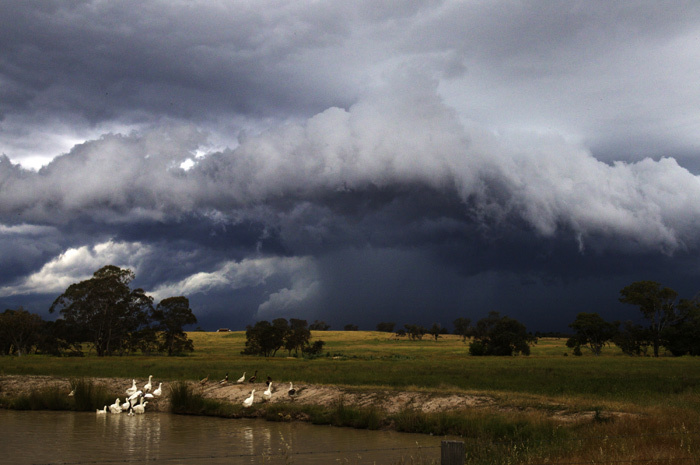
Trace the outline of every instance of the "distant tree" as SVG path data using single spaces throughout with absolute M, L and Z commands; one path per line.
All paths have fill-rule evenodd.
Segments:
M 350 324 L 348 324 L 344 326 L 344 331 L 358 331 L 359 328 L 358 325 Z
M 194 350 L 193 344 L 192 340 L 188 338 L 183 328 L 188 325 L 197 324 L 197 319 L 190 307 L 189 300 L 183 296 L 165 298 L 158 304 L 152 315 L 153 320 L 157 323 L 156 330 L 161 332 L 163 340 L 161 347 L 170 355 Z M 142 350 L 148 352 L 151 348 L 155 334 L 152 330 L 144 328 L 138 336 L 136 343 Z
M 292 350 L 306 355 L 313 354 L 315 349 L 321 351 L 324 341 L 316 341 L 310 345 L 309 340 L 311 335 L 306 320 L 291 319 L 289 323 L 284 318 L 277 318 L 271 323 L 267 321 L 259 321 L 253 326 L 247 326 L 245 348 L 241 353 L 245 355 L 260 355 L 268 357 L 274 357 L 279 349 L 283 347 L 291 354 Z
M 246 339 L 245 348 L 241 353 L 245 355 L 261 355 L 267 357 L 273 356 L 280 347 L 277 345 L 278 335 L 275 334 L 276 328 L 268 321 L 257 321 L 254 326 L 247 326 L 246 333 Z
M 429 332 L 436 342 L 440 336 L 440 335 L 445 333 L 445 329 L 439 324 L 434 322 Z
M 392 332 L 394 331 L 395 323 L 393 322 L 379 322 L 376 327 L 376 331 L 381 332 Z
M 428 333 L 427 329 L 421 325 L 413 324 L 405 324 L 404 326 L 407 334 L 411 340 L 422 340 L 423 336 Z
M 306 320 L 296 319 L 292 318 L 290 321 L 290 327 L 285 340 L 285 348 L 291 356 L 292 349 L 297 355 L 307 345 L 309 340 L 311 337 L 311 333 L 308 327 L 308 324 Z
M 141 289 L 130 289 L 129 284 L 134 278 L 134 274 L 131 270 L 109 265 L 97 270 L 90 279 L 70 285 L 53 303 L 49 310 L 51 314 L 57 309 L 69 325 L 80 327 L 88 334 L 98 356 L 112 355 L 114 353 L 123 353 L 128 345 L 130 334 L 148 323 L 149 315 L 153 308 L 152 299 Z
M 466 342 L 466 339 L 470 336 L 471 332 L 471 319 L 461 317 L 456 319 L 453 323 L 454 329 L 454 334 L 461 336 L 463 342 Z
M 8 354 L 15 354 L 18 356 L 29 353 L 39 341 L 39 336 L 44 322 L 39 315 L 31 313 L 20 307 L 16 310 L 7 309 L 0 316 L 0 340 L 2 343 L 3 353 Z
M 684 304 L 679 306 L 677 302 L 678 293 L 667 287 L 662 288 L 659 283 L 652 281 L 637 281 L 623 288 L 620 292 L 620 302 L 638 306 L 643 315 L 649 322 L 649 330 L 654 356 L 658 357 L 661 344 L 663 331 L 668 327 L 682 320 L 690 306 Z
M 519 354 L 530 355 L 530 344 L 535 343 L 536 339 L 532 335 L 528 334 L 525 326 L 521 323 L 513 319 L 506 316 L 501 316 L 498 312 L 492 311 L 488 316 L 478 321 L 474 333 L 474 340 L 470 345 L 470 353 L 473 355 L 515 355 Z
M 325 342 L 321 340 L 317 340 L 312 344 L 308 345 L 304 347 L 302 352 L 306 356 L 310 356 L 314 357 L 320 355 L 323 351 L 324 346 Z
M 607 322 L 597 313 L 590 313 L 580 312 L 574 321 L 568 326 L 573 329 L 575 334 L 567 340 L 566 347 L 575 348 L 586 347 L 596 356 L 600 355 L 603 347 L 611 342 L 617 333 L 619 322 Z
M 326 321 L 315 320 L 309 327 L 310 330 L 319 331 L 326 331 L 328 330 L 332 327 L 324 322 Z
M 621 349 L 624 354 L 631 355 L 646 355 L 648 347 L 652 345 L 649 329 L 628 320 L 623 323 L 621 328 L 613 338 L 613 343 Z

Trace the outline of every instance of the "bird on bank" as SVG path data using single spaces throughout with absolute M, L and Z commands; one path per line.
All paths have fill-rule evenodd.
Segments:
M 250 396 L 244 400 L 242 405 L 247 408 L 252 406 L 254 402 L 254 396 L 255 390 L 254 388 L 251 392 Z
M 266 384 L 269 386 L 271 384 L 272 380 L 271 376 L 267 376 Z
M 144 387 L 143 391 L 145 392 L 149 392 L 152 388 L 152 375 L 149 375 L 149 379 L 147 384 Z
M 143 393 L 141 390 L 138 390 L 130 396 L 129 396 L 128 400 L 134 400 L 140 397 Z
M 135 379 L 132 379 L 132 386 L 126 390 L 127 397 L 128 396 L 129 396 L 136 392 L 138 389 L 136 385 Z
M 293 386 L 293 384 L 294 383 L 290 382 L 290 386 L 288 391 L 288 395 L 290 396 L 294 396 L 296 392 L 296 390 Z
M 199 381 L 200 385 L 203 385 L 207 383 L 209 379 L 209 375 L 206 375 L 208 376 Z
M 246 378 L 246 372 L 244 372 L 242 376 L 237 380 L 237 383 L 244 383 Z
M 220 385 L 223 385 L 227 383 L 228 381 L 228 373 L 226 373 L 225 377 L 220 381 L 219 382 Z
M 71 390 L 69 394 L 68 395 L 69 397 L 73 397 L 75 394 L 75 390 Z
M 253 376 L 249 379 L 249 383 L 255 383 L 255 382 L 257 378 L 257 370 L 256 370 Z
M 145 393 L 143 397 L 147 399 L 153 399 L 155 396 L 151 393 Z
M 159 383 L 159 387 L 153 391 L 153 395 L 157 397 L 161 396 L 162 392 L 162 383 L 163 382 Z
M 264 399 L 269 401 L 271 399 L 272 391 L 272 383 L 270 382 L 266 391 L 263 392 L 263 397 Z

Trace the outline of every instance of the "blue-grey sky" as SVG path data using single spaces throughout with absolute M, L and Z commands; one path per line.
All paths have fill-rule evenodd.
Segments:
M 492 309 L 518 319 L 532 330 L 564 330 L 579 311 L 597 311 L 609 319 L 632 319 L 637 311 L 617 303 L 620 288 L 636 280 L 654 279 L 690 298 L 700 289 L 700 4 L 694 1 L 328 1 L 16 1 L 0 2 L 0 309 L 21 306 L 44 315 L 56 295 L 108 263 L 134 270 L 136 282 L 157 300 L 174 295 L 187 295 L 203 328 L 241 328 L 258 320 L 280 317 L 324 320 L 337 330 L 350 323 L 372 330 L 379 321 L 450 325 L 456 317 L 481 318 Z

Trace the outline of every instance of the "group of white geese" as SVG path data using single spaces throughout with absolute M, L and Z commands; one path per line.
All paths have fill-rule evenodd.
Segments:
M 150 400 L 161 396 L 162 392 L 162 383 L 159 383 L 159 386 L 151 392 L 153 387 L 152 380 L 153 375 L 149 375 L 148 383 L 144 385 L 143 389 L 138 389 L 135 379 L 132 379 L 132 386 L 125 390 L 126 395 L 125 402 L 121 403 L 120 397 L 116 399 L 114 404 L 106 406 L 102 409 L 97 409 L 95 414 L 106 414 L 108 410 L 111 414 L 118 414 L 126 411 L 128 415 L 144 414 L 146 406 Z
M 162 382 L 155 390 L 151 391 L 153 387 L 152 380 L 153 376 L 149 375 L 148 383 L 144 385 L 143 389 L 138 389 L 135 379 L 132 379 L 132 386 L 125 390 L 126 395 L 125 402 L 121 402 L 120 398 L 116 399 L 114 404 L 109 405 L 105 405 L 103 409 L 96 409 L 96 415 L 105 414 L 108 412 L 114 414 L 125 412 L 129 415 L 144 414 L 146 406 L 150 400 L 161 396 L 162 392 Z M 263 399 L 268 401 L 272 398 L 273 390 L 272 381 L 269 375 L 266 381 L 267 388 L 262 395 Z M 256 390 L 252 389 L 250 396 L 243 401 L 242 405 L 247 408 L 252 406 L 255 400 L 255 394 Z M 289 383 L 288 396 L 293 397 L 296 392 L 292 382 Z M 243 384 L 246 380 L 246 372 L 237 380 L 237 384 Z M 225 377 L 218 384 L 223 385 L 228 384 L 228 372 Z M 257 378 L 257 369 L 255 373 L 247 382 L 254 383 Z M 208 382 L 209 378 L 208 376 L 200 381 L 202 385 Z M 72 391 L 69 395 L 73 395 Z
M 271 400 L 273 393 L 272 379 L 268 376 L 267 381 L 266 379 L 267 388 L 262 395 L 263 399 L 267 401 Z M 245 399 L 242 403 L 243 407 L 247 408 L 252 406 L 255 400 L 255 395 L 256 389 L 252 389 L 250 396 Z M 288 395 L 291 397 L 295 395 L 296 391 L 291 381 L 289 384 Z M 242 376 L 235 382 L 238 384 L 242 384 L 246 382 L 246 372 L 244 372 Z M 255 383 L 257 379 L 257 369 L 254 375 L 248 379 L 248 383 Z M 219 381 L 219 385 L 224 385 L 228 383 L 228 372 L 223 379 Z M 208 376 L 201 380 L 200 384 L 206 384 L 210 377 Z

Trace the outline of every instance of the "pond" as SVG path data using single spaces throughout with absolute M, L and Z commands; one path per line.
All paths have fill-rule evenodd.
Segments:
M 208 464 L 420 464 L 439 463 L 441 437 L 383 431 L 372 431 L 314 425 L 296 422 L 274 422 L 246 419 L 228 419 L 155 413 L 134 416 L 77 412 L 48 412 L 0 410 L 0 463 L 17 465 L 26 464 L 124 464 L 131 463 Z

